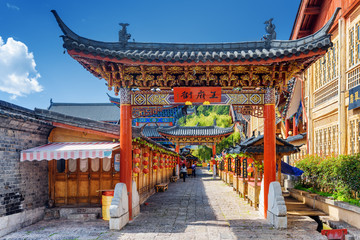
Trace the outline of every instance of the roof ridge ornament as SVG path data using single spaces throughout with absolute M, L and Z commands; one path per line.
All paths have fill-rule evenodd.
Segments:
M 119 32 L 119 41 L 124 47 L 128 41 L 131 37 L 131 34 L 127 33 L 127 26 L 129 26 L 129 24 L 127 23 L 119 23 L 120 26 L 122 26 L 122 28 Z
M 270 43 L 272 40 L 276 40 L 276 35 L 275 28 L 276 28 L 275 24 L 272 23 L 273 19 L 274 18 L 271 18 L 263 23 L 266 24 L 265 29 L 265 31 L 269 34 L 264 35 L 262 39 L 265 41 L 265 45 L 266 47 L 270 47 Z

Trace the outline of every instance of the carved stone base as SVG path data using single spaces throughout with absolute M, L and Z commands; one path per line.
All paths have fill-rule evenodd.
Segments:
M 121 230 L 129 221 L 129 212 L 127 212 L 127 213 L 118 218 L 110 218 L 109 223 L 109 228 L 112 230 Z
M 291 188 L 294 188 L 294 181 L 290 179 L 285 179 L 284 182 L 284 188 L 287 190 Z
M 114 196 L 111 203 L 109 211 L 110 211 L 110 215 L 109 228 L 113 230 L 119 230 L 123 228 L 129 221 L 128 201 L 128 197 L 126 185 L 123 183 L 117 183 L 115 187 L 114 194 Z
M 282 195 L 281 187 L 279 182 L 275 181 L 270 183 L 269 190 L 268 199 L 268 203 L 267 220 L 276 228 L 287 228 L 287 211 L 285 203 L 284 198 Z
M 132 217 L 134 218 L 138 215 L 140 214 L 140 205 L 138 205 L 132 208 Z
M 139 200 L 140 200 L 138 192 L 136 188 L 136 183 L 134 180 L 132 183 L 132 218 L 136 217 L 140 212 L 140 207 L 139 202 L 140 204 Z
M 267 220 L 277 229 L 286 229 L 287 227 L 287 216 L 280 216 L 276 215 L 269 211 L 267 211 Z

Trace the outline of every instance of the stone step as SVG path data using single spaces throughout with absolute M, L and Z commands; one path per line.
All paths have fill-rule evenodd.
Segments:
M 100 216 L 101 214 L 101 207 L 73 207 L 69 208 L 60 208 L 59 210 L 60 214 L 60 218 L 64 219 L 68 219 L 69 214 L 70 215 L 74 215 L 79 214 L 79 215 L 84 214 L 84 215 L 89 214 L 93 214 L 97 216 Z
M 87 214 L 89 213 L 84 214 L 82 213 L 75 213 L 73 214 L 69 214 L 66 219 L 71 220 L 80 221 L 84 221 L 95 220 L 99 218 L 100 216 L 99 214 L 91 213 Z

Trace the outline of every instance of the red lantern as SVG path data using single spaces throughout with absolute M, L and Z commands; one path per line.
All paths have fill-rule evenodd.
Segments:
M 253 163 L 253 159 L 252 158 L 248 158 L 247 163 L 249 164 Z
M 143 153 L 143 157 L 145 157 L 145 158 L 149 157 L 149 153 L 148 152 L 144 152 L 146 153 Z
M 253 172 L 254 171 L 253 167 L 248 167 L 247 170 L 249 173 Z
M 153 167 L 154 170 L 157 170 L 158 168 L 157 164 L 156 166 L 155 164 Z
M 162 160 L 159 161 L 161 165 L 162 164 L 165 162 Z
M 160 156 L 161 158 L 165 158 L 163 157 L 166 155 L 162 154 Z
M 153 155 L 154 157 L 159 155 L 158 154 L 157 152 L 153 152 Z
M 136 168 L 133 168 L 133 172 L 136 174 L 140 173 L 140 169 L 138 167 L 134 167 Z
M 134 152 L 133 150 L 134 154 L 140 154 L 141 150 L 137 148 L 138 149 L 134 149 Z
M 137 157 L 133 159 L 133 161 L 135 164 L 140 163 L 141 159 L 140 161 L 140 158 Z
M 147 169 L 143 169 L 143 173 L 148 174 L 149 173 L 149 169 L 145 168 Z
M 162 169 L 165 167 L 161 165 L 159 166 L 161 170 Z
M 159 161 L 157 159 L 153 159 L 153 163 L 155 164 Z
M 149 162 L 145 160 L 141 163 L 145 166 L 149 164 Z

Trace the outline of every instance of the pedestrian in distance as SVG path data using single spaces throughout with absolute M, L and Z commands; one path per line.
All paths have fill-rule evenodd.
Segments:
M 180 177 L 184 178 L 183 179 L 183 182 L 185 182 L 185 179 L 187 175 L 187 169 L 185 164 L 183 163 L 181 168 L 180 171 Z
M 195 177 L 196 177 L 196 166 L 194 162 L 191 167 L 192 169 L 192 176 Z

